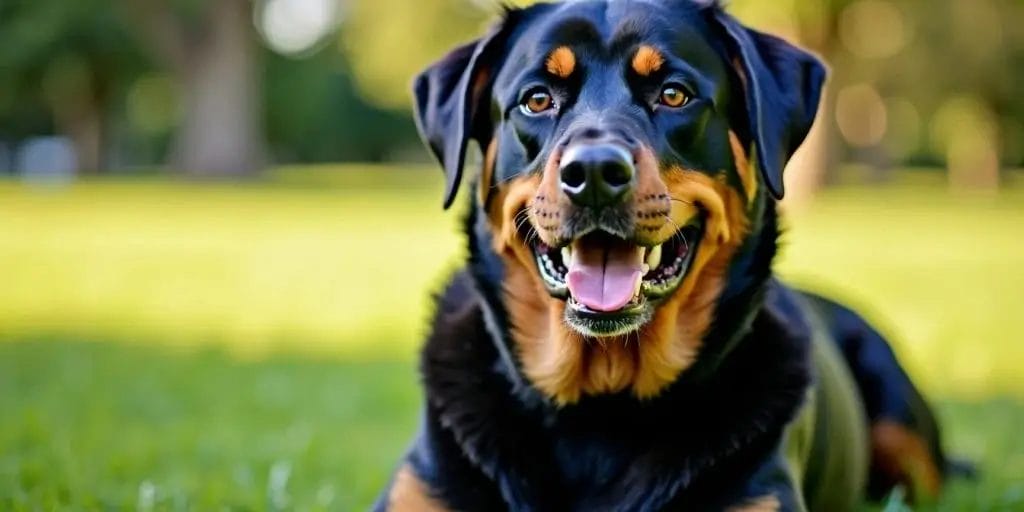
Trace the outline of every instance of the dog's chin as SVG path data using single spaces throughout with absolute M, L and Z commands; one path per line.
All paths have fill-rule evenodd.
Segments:
M 564 320 L 569 327 L 586 338 L 604 338 L 629 335 L 651 321 L 659 305 L 674 295 L 686 278 L 703 234 L 703 224 L 698 221 L 682 228 L 660 244 L 644 245 L 597 230 L 578 237 L 561 247 L 551 247 L 538 240 L 531 244 L 538 274 L 552 298 L 565 301 Z

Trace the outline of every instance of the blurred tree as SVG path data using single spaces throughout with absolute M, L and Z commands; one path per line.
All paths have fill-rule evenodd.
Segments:
M 260 48 L 253 24 L 252 4 L 251 0 L 120 0 L 135 21 L 133 25 L 141 39 L 147 42 L 164 67 L 172 72 L 177 81 L 183 107 L 181 122 L 175 137 L 171 161 L 174 167 L 190 174 L 205 176 L 238 176 L 253 173 L 261 167 L 265 159 L 262 123 Z
M 271 157 L 285 162 L 388 159 L 414 146 L 418 157 L 426 158 L 415 137 L 409 113 L 409 85 L 414 74 L 458 43 L 475 38 L 500 11 L 499 2 L 486 0 L 135 0 L 0 0 L 0 142 L 18 142 L 30 136 L 60 133 L 74 140 L 81 169 L 96 170 L 127 163 L 147 166 L 168 156 L 170 167 L 202 175 L 238 175 L 253 172 Z M 907 165 L 947 166 L 952 183 L 991 186 L 999 180 L 999 167 L 1024 165 L 1024 99 L 1015 86 L 1024 80 L 1024 29 L 1012 22 L 1024 18 L 1024 2 L 1013 0 L 731 0 L 729 9 L 751 26 L 798 41 L 821 54 L 834 70 L 815 132 L 787 173 L 793 197 L 808 193 L 824 180 L 821 171 L 849 161 L 868 164 L 877 178 L 884 178 L 891 167 Z
M 106 168 L 110 137 L 110 110 L 129 82 L 145 68 L 145 58 L 136 48 L 118 13 L 109 9 L 107 0 L 10 0 L 0 3 L 0 122 L 0 138 L 16 140 L 32 135 L 57 132 L 68 136 L 75 146 L 79 168 L 89 173 Z
M 501 2 L 454 0 L 351 0 L 349 13 L 340 33 L 341 43 L 349 55 L 356 82 L 362 94 L 374 103 L 386 107 L 408 110 L 412 78 L 431 62 L 441 57 L 454 46 L 477 37 L 487 21 L 495 18 L 500 9 Z
M 267 73 L 265 82 L 266 132 L 272 152 L 279 162 L 379 161 L 400 158 L 410 147 L 415 155 L 428 158 L 419 141 L 412 121 L 406 109 L 385 109 L 369 103 L 359 93 L 353 81 L 353 75 L 346 58 L 332 45 L 300 59 L 269 53 L 265 61 Z

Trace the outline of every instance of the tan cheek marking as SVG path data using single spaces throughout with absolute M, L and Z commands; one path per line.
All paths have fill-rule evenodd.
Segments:
M 558 176 L 554 157 L 543 175 L 520 178 L 497 188 L 488 216 L 497 235 L 494 248 L 503 260 L 505 270 L 503 297 L 510 321 L 510 331 L 523 371 L 532 384 L 556 403 L 562 405 L 574 403 L 585 393 L 595 394 L 616 392 L 627 388 L 634 379 L 637 354 L 620 340 L 610 340 L 604 344 L 589 342 L 566 326 L 563 320 L 565 303 L 549 296 L 537 273 L 532 253 L 517 234 L 514 225 L 524 221 L 519 213 L 526 206 L 533 224 L 557 223 L 557 218 L 536 216 L 541 211 L 554 212 L 561 200 L 554 178 Z
M 698 212 L 697 204 L 707 212 L 704 236 L 686 277 L 672 297 L 660 306 L 651 322 L 640 331 L 640 354 L 636 379 L 632 385 L 635 396 L 645 398 L 654 397 L 696 361 L 705 335 L 711 324 L 717 299 L 723 289 L 731 260 L 747 229 L 745 202 L 734 189 L 722 181 L 698 172 L 674 168 L 664 172 L 666 187 L 672 197 L 683 200 L 671 202 L 671 219 L 661 236 L 670 236 L 675 227 L 684 225 Z
M 550 53 L 545 63 L 546 68 L 549 73 L 560 78 L 567 78 L 574 72 L 576 65 L 576 59 L 574 54 L 570 48 L 566 46 L 560 46 Z
M 537 274 L 531 251 L 516 233 L 515 224 L 526 221 L 519 214 L 524 207 L 533 212 L 532 203 L 538 201 L 537 196 L 545 194 L 544 179 L 540 176 L 533 175 L 499 185 L 487 215 L 495 232 L 494 249 L 502 259 L 505 269 L 502 294 L 509 317 L 510 333 L 515 345 L 524 372 L 534 386 L 560 404 L 572 403 L 579 399 L 583 391 L 582 382 L 585 378 L 585 341 L 563 324 L 564 302 L 550 297 Z M 531 212 L 530 222 L 537 222 L 544 219 L 537 219 Z
M 535 195 L 540 183 L 540 177 L 535 175 L 517 178 L 507 183 L 503 183 L 496 186 L 493 191 L 494 197 L 488 209 L 488 217 L 495 233 L 494 242 L 494 250 L 500 254 L 522 244 L 518 235 L 517 228 L 527 221 L 523 216 L 523 208 L 531 212 Z
M 642 146 L 636 155 L 637 182 L 634 197 L 634 210 L 638 239 L 647 243 L 657 243 L 671 235 L 672 229 L 667 221 L 670 217 L 672 205 L 668 189 L 661 177 L 657 158 L 649 147 Z
M 733 153 L 736 169 L 738 173 L 747 198 L 748 205 L 753 202 L 756 197 L 758 183 L 754 167 L 749 160 L 748 153 L 743 146 L 735 132 L 729 130 L 730 145 Z
M 654 48 L 648 45 L 642 45 L 638 49 L 631 62 L 633 70 L 640 76 L 647 76 L 659 70 L 664 63 L 664 58 L 660 52 Z
M 547 244 L 554 245 L 561 231 L 561 217 L 563 208 L 569 201 L 562 192 L 560 188 L 560 179 L 558 167 L 561 156 L 560 151 L 556 149 L 552 153 L 547 162 L 543 171 L 533 199 L 529 213 L 531 221 L 536 228 L 540 239 Z
M 778 512 L 781 508 L 781 504 L 777 497 L 773 495 L 764 496 L 752 499 L 742 505 L 731 507 L 726 512 Z
M 410 466 L 406 465 L 401 468 L 396 475 L 388 500 L 388 512 L 442 512 L 450 510 L 432 496 L 427 485 L 418 478 Z

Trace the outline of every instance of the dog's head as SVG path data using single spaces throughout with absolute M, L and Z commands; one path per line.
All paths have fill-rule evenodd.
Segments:
M 521 369 L 534 386 L 559 403 L 572 403 L 582 395 L 630 390 L 640 398 L 655 395 L 695 361 L 715 316 L 715 307 L 743 255 L 746 242 L 758 234 L 761 216 L 783 192 L 782 169 L 811 128 L 826 72 L 817 59 L 779 39 L 746 29 L 714 3 L 685 0 L 590 0 L 512 10 L 486 37 L 453 51 L 418 76 L 414 88 L 418 128 L 447 173 L 445 207 L 451 204 L 459 187 L 468 140 L 477 140 L 485 156 L 475 200 L 487 245 L 500 269 L 490 272 Z

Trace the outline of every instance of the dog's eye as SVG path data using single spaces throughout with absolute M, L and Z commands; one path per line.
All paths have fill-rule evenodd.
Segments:
M 666 106 L 675 108 L 684 106 L 689 102 L 690 98 L 681 86 L 673 85 L 671 84 L 664 87 L 661 92 L 659 99 L 660 103 Z
M 538 89 L 530 92 L 525 96 L 521 103 L 520 107 L 525 114 L 538 114 L 555 107 L 554 101 L 550 93 L 542 89 Z

